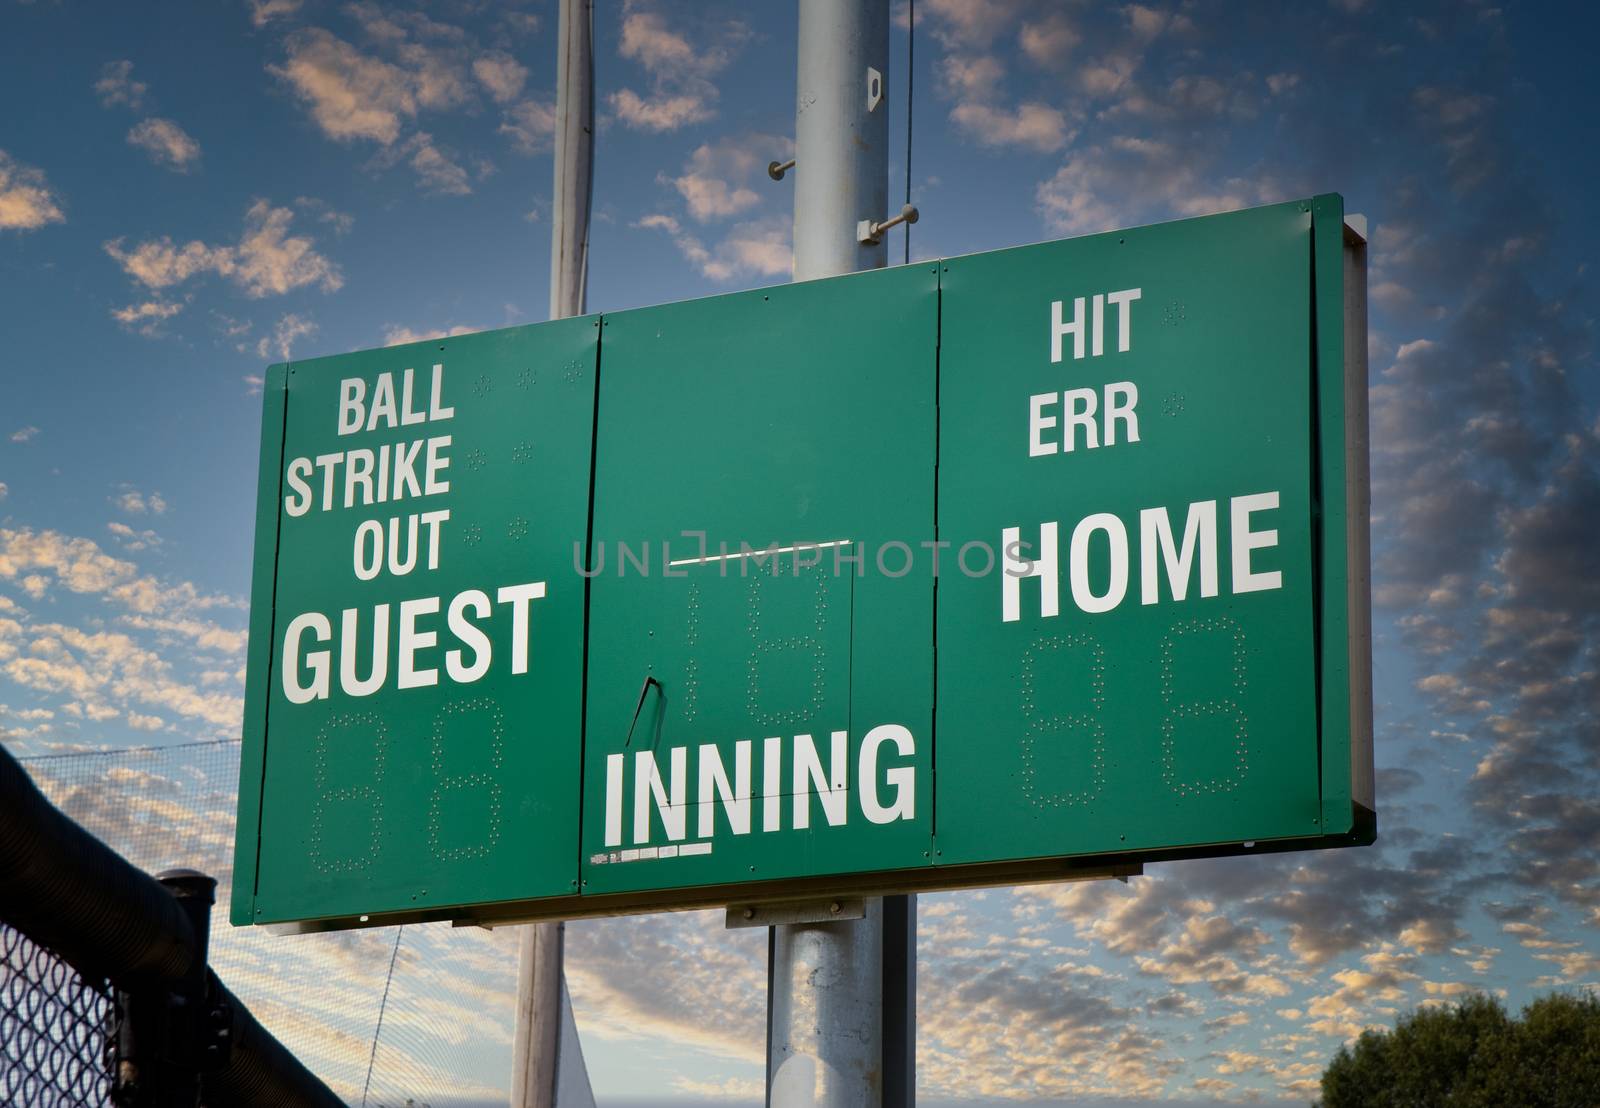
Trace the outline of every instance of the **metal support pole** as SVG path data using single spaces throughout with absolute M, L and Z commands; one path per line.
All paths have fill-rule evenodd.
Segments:
M 561 999 L 564 925 L 558 921 L 526 925 L 520 929 L 519 963 L 511 1106 L 515 1108 L 553 1108 L 556 1101 L 560 1047 Z
M 585 312 L 593 162 L 594 100 L 591 0 L 561 0 L 558 27 L 557 95 L 550 279 L 550 319 L 570 317 Z M 521 928 L 511 1108 L 552 1108 L 556 1104 L 561 1048 L 564 923 L 531 924 Z
M 888 0 L 799 0 L 794 239 L 794 279 L 808 280 L 886 265 L 886 247 L 857 242 L 857 226 L 863 220 L 879 221 L 888 215 L 888 110 L 886 93 L 889 27 Z
M 867 900 L 864 919 L 836 922 L 783 925 L 772 928 L 769 949 L 767 1101 L 771 1108 L 897 1106 L 914 1103 L 915 898 Z M 886 265 L 884 240 L 860 242 L 861 222 L 878 223 L 888 217 L 888 0 L 799 0 L 794 242 L 794 279 L 803 281 Z
M 585 313 L 594 144 L 594 91 L 591 0 L 560 0 L 557 78 L 557 122 L 555 140 L 550 286 L 550 317 L 555 320 Z

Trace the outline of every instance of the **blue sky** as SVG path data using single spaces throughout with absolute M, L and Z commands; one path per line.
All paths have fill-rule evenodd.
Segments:
M 920 1078 L 926 1098 L 1300 1099 L 1340 1041 L 1409 1007 L 1485 987 L 1518 1004 L 1541 992 L 1600 983 L 1600 761 L 1600 423 L 1594 345 L 1592 185 L 1600 142 L 1584 8 L 1415 3 L 1097 5 L 1023 0 L 919 0 L 912 254 L 959 254 L 1334 190 L 1371 219 L 1373 518 L 1380 845 L 1360 852 L 1162 865 L 1136 881 L 923 897 Z M 307 0 L 148 6 L 0 0 L 0 297 L 7 341 L 0 423 L 0 737 L 21 752 L 176 742 L 238 733 L 262 368 L 269 362 L 543 318 L 547 291 L 555 11 L 549 4 L 340 4 Z M 599 114 L 589 306 L 609 310 L 785 281 L 792 186 L 768 181 L 763 167 L 792 149 L 794 4 L 601 2 L 595 5 Z M 759 1097 L 765 944 L 696 914 L 574 925 L 569 971 L 592 1074 L 604 1096 Z M 904 132 L 905 7 L 898 6 L 889 86 L 896 136 Z M 890 195 L 905 187 L 898 136 Z

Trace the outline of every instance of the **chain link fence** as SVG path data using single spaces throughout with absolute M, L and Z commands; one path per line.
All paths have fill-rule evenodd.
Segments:
M 112 1012 L 112 1001 L 106 981 L 87 980 L 73 967 L 7 924 L 0 923 L 0 1103 L 18 1108 L 99 1108 L 109 1102 L 110 1080 L 105 1058 L 105 1038 Z
M 227 923 L 240 744 L 237 740 L 20 758 L 42 793 L 67 815 L 147 873 L 182 865 L 210 874 L 219 881 L 209 962 L 270 1032 L 349 1104 L 373 1108 L 485 1108 L 507 1104 L 515 1005 L 516 934 L 430 924 L 294 936 L 273 935 L 260 928 L 234 928 Z M 98 1051 L 110 996 L 15 931 L 0 929 L 4 960 L 0 980 L 0 1104 L 39 1106 L 106 1105 L 108 1089 Z

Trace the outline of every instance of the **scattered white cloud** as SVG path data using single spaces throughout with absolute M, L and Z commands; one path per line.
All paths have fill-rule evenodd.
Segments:
M 986 146 L 1018 146 L 1046 153 L 1061 149 L 1072 137 L 1065 116 L 1059 109 L 1040 102 L 1026 102 L 1010 108 L 980 103 L 958 103 L 951 111 L 951 119 L 973 139 Z
M 252 24 L 259 29 L 276 19 L 282 19 L 294 15 L 302 6 L 304 0 L 249 0 Z
M 181 302 L 158 298 L 112 310 L 111 315 L 117 322 L 148 337 L 155 337 L 161 334 L 164 322 L 183 311 L 185 305 Z
M 313 120 L 326 136 L 339 142 L 370 141 L 382 147 L 370 165 L 381 169 L 407 163 L 426 192 L 463 196 L 471 192 L 470 175 L 453 153 L 425 131 L 402 134 L 422 111 L 454 108 L 474 101 L 471 83 L 473 76 L 498 103 L 513 100 L 526 78 L 526 70 L 507 55 L 499 52 L 479 56 L 469 65 L 470 52 L 464 31 L 414 12 L 395 12 L 364 2 L 347 7 L 376 49 L 367 51 L 321 28 L 307 28 L 288 36 L 285 64 L 269 66 L 269 71 L 285 82 L 308 109 Z M 533 121 L 508 112 L 507 123 L 514 130 Z M 476 167 L 481 178 L 493 169 L 486 161 Z
M 765 1092 L 765 1086 L 762 1081 L 750 1078 L 732 1077 L 721 1080 L 699 1080 L 681 1074 L 672 1081 L 672 1089 L 693 1097 L 745 1101 L 759 1100 Z
M 178 247 L 169 236 L 147 241 L 131 250 L 125 249 L 121 237 L 105 243 L 105 250 L 136 281 L 150 289 L 164 289 L 209 271 L 230 279 L 251 298 L 280 295 L 301 287 L 316 286 L 327 292 L 337 291 L 344 281 L 338 266 L 317 251 L 313 239 L 288 233 L 294 214 L 291 209 L 274 207 L 266 200 L 256 200 L 246 213 L 244 229 L 237 245 L 209 245 L 197 239 Z
M 4 151 L 0 149 L 0 230 L 34 230 L 52 223 L 65 222 L 61 198 L 49 184 L 42 170 L 17 161 Z
M 1301 78 L 1300 74 L 1291 72 L 1281 72 L 1268 75 L 1266 80 L 1269 90 L 1273 96 L 1281 96 L 1294 89 L 1300 84 Z
M 136 110 L 141 107 L 148 87 L 145 83 L 133 80 L 131 74 L 133 63 L 129 60 L 119 60 L 107 63 L 103 66 L 101 76 L 93 86 L 103 106 L 108 108 L 121 105 Z
M 758 205 L 762 195 L 751 185 L 766 179 L 765 167 L 770 157 L 785 157 L 793 152 L 793 140 L 767 135 L 728 136 L 714 143 L 705 143 L 695 149 L 680 176 L 661 176 L 662 183 L 670 184 L 686 202 L 689 213 L 696 221 L 703 222 L 741 214 Z
M 466 195 L 472 192 L 468 171 L 455 161 L 449 152 L 435 144 L 431 134 L 420 131 L 381 152 L 375 160 L 376 164 L 387 166 L 399 161 L 406 161 L 415 172 L 422 187 L 429 192 L 452 195 Z
M 128 132 L 127 141 L 146 152 L 156 164 L 181 172 L 187 172 L 199 160 L 201 152 L 199 143 L 173 121 L 162 118 L 147 118 Z
M 136 552 L 161 546 L 161 539 L 155 531 L 147 529 L 139 530 L 119 521 L 112 521 L 106 526 L 122 549 L 131 552 Z
M 111 499 L 120 510 L 130 515 L 153 514 L 164 514 L 169 504 L 159 492 L 145 493 L 131 486 L 124 485 Z
M 730 63 L 751 35 L 744 23 L 733 21 L 702 28 L 695 43 L 686 31 L 670 25 L 664 13 L 642 0 L 625 0 L 618 51 L 621 56 L 637 63 L 651 76 L 652 90 L 645 96 L 626 86 L 611 95 L 607 101 L 618 119 L 631 128 L 652 131 L 669 131 L 714 117 L 719 93 L 713 79 Z
M 1075 150 L 1058 171 L 1035 188 L 1038 209 L 1051 229 L 1062 234 L 1085 234 L 1162 218 L 1211 214 L 1280 199 L 1281 185 L 1269 174 L 1215 181 L 1205 178 L 1191 151 L 1169 142 L 1124 135 L 1098 146 Z
M 9 494 L 9 486 L 4 482 L 0 480 L 0 500 L 4 500 Z
M 1005 104 L 1003 95 L 1004 67 L 995 56 L 953 54 L 946 57 L 942 72 L 943 87 L 947 95 L 955 101 L 950 113 L 951 121 L 967 136 L 985 146 L 1017 146 L 1048 153 L 1062 148 L 1072 136 L 1066 115 L 1059 109 L 1043 102 L 1028 101 L 1011 108 Z
M 499 132 L 507 136 L 516 150 L 521 153 L 531 155 L 551 148 L 558 118 L 553 103 L 529 99 L 513 104 L 504 112 Z
M 465 325 L 456 325 L 443 329 L 416 330 L 403 325 L 389 325 L 383 332 L 382 344 L 386 347 L 474 333 L 485 328 Z
M 1025 55 L 1037 65 L 1053 66 L 1063 61 L 1082 42 L 1082 34 L 1067 15 L 1059 10 L 1045 13 L 1042 18 L 1024 23 L 1018 33 L 1018 43 Z
M 310 215 L 318 221 L 329 225 L 337 235 L 342 236 L 352 230 L 355 220 L 353 215 L 336 209 L 326 202 L 316 197 L 300 196 L 294 201 L 301 213 Z
M 636 228 L 661 230 L 669 234 L 680 251 L 703 276 L 715 281 L 730 281 L 740 277 L 761 276 L 783 276 L 792 272 L 791 228 L 787 220 L 775 218 L 738 224 L 732 227 L 724 238 L 710 248 L 695 235 L 685 230 L 677 219 L 665 213 L 652 213 L 633 223 Z
M 38 623 L 26 627 L 27 650 L 7 660 L 0 669 L 14 683 L 37 692 L 65 696 L 84 704 L 90 720 L 114 718 L 118 710 L 110 704 L 168 710 L 187 719 L 225 729 L 238 726 L 243 700 L 230 693 L 200 690 L 174 676 L 172 664 L 123 633 L 99 630 L 91 631 L 57 623 Z
M 129 710 L 126 715 L 126 720 L 130 727 L 136 730 L 151 732 L 162 730 L 166 725 L 166 721 L 159 716 L 142 714 L 136 711 Z
M 495 51 L 476 58 L 472 64 L 472 72 L 479 82 L 496 102 L 504 104 L 516 100 L 521 93 L 530 71 L 505 52 Z
M 314 322 L 294 313 L 287 313 L 282 316 L 269 335 L 263 335 L 258 341 L 256 348 L 257 355 L 263 359 L 273 357 L 286 361 L 291 357 L 293 346 L 298 340 L 315 334 L 318 328 Z
M 1024 0 L 923 0 L 918 17 L 919 28 L 926 19 L 934 38 L 948 49 L 967 48 L 988 48 L 997 36 L 1016 25 L 1018 16 L 1024 5 Z
M 309 28 L 294 33 L 286 43 L 287 59 L 282 66 L 269 66 L 269 71 L 287 83 L 310 110 L 313 119 L 327 137 L 341 141 L 367 139 L 387 145 L 398 139 L 403 121 L 416 115 L 424 90 L 417 74 L 361 51 L 322 28 Z
M 12 432 L 9 436 L 10 442 L 21 444 L 29 442 L 41 432 L 39 427 L 31 425 L 27 425 Z
M 229 656 L 235 659 L 242 658 L 248 643 L 248 634 L 245 630 L 226 628 L 210 621 L 191 618 L 173 618 L 131 613 L 120 617 L 119 623 L 125 627 L 154 632 L 162 636 L 181 639 L 200 650 Z
M 501 17 L 503 25 L 514 34 L 521 36 L 529 35 L 537 32 L 541 25 L 540 17 L 533 13 L 518 11 L 503 12 Z
M 166 584 L 140 572 L 133 563 L 108 555 L 96 542 L 48 529 L 40 531 L 22 527 L 0 529 L 0 580 L 20 581 L 31 575 L 42 579 L 47 589 L 54 583 L 74 594 L 101 596 L 131 611 L 143 613 L 192 611 L 244 607 L 242 600 L 203 592 L 190 583 Z
M 632 90 L 625 88 L 610 95 L 608 102 L 615 113 L 625 124 L 636 129 L 651 131 L 670 131 L 708 119 L 714 114 L 707 105 L 706 98 L 687 94 L 663 96 L 647 100 Z

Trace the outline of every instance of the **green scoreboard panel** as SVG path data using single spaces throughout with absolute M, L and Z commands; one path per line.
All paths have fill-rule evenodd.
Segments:
M 1364 241 L 1333 197 L 807 283 L 273 367 L 266 392 L 233 921 L 336 927 L 401 920 L 560 917 L 852 892 L 884 892 L 1127 872 L 1148 859 L 1366 843 L 1373 837 L 1367 562 Z

